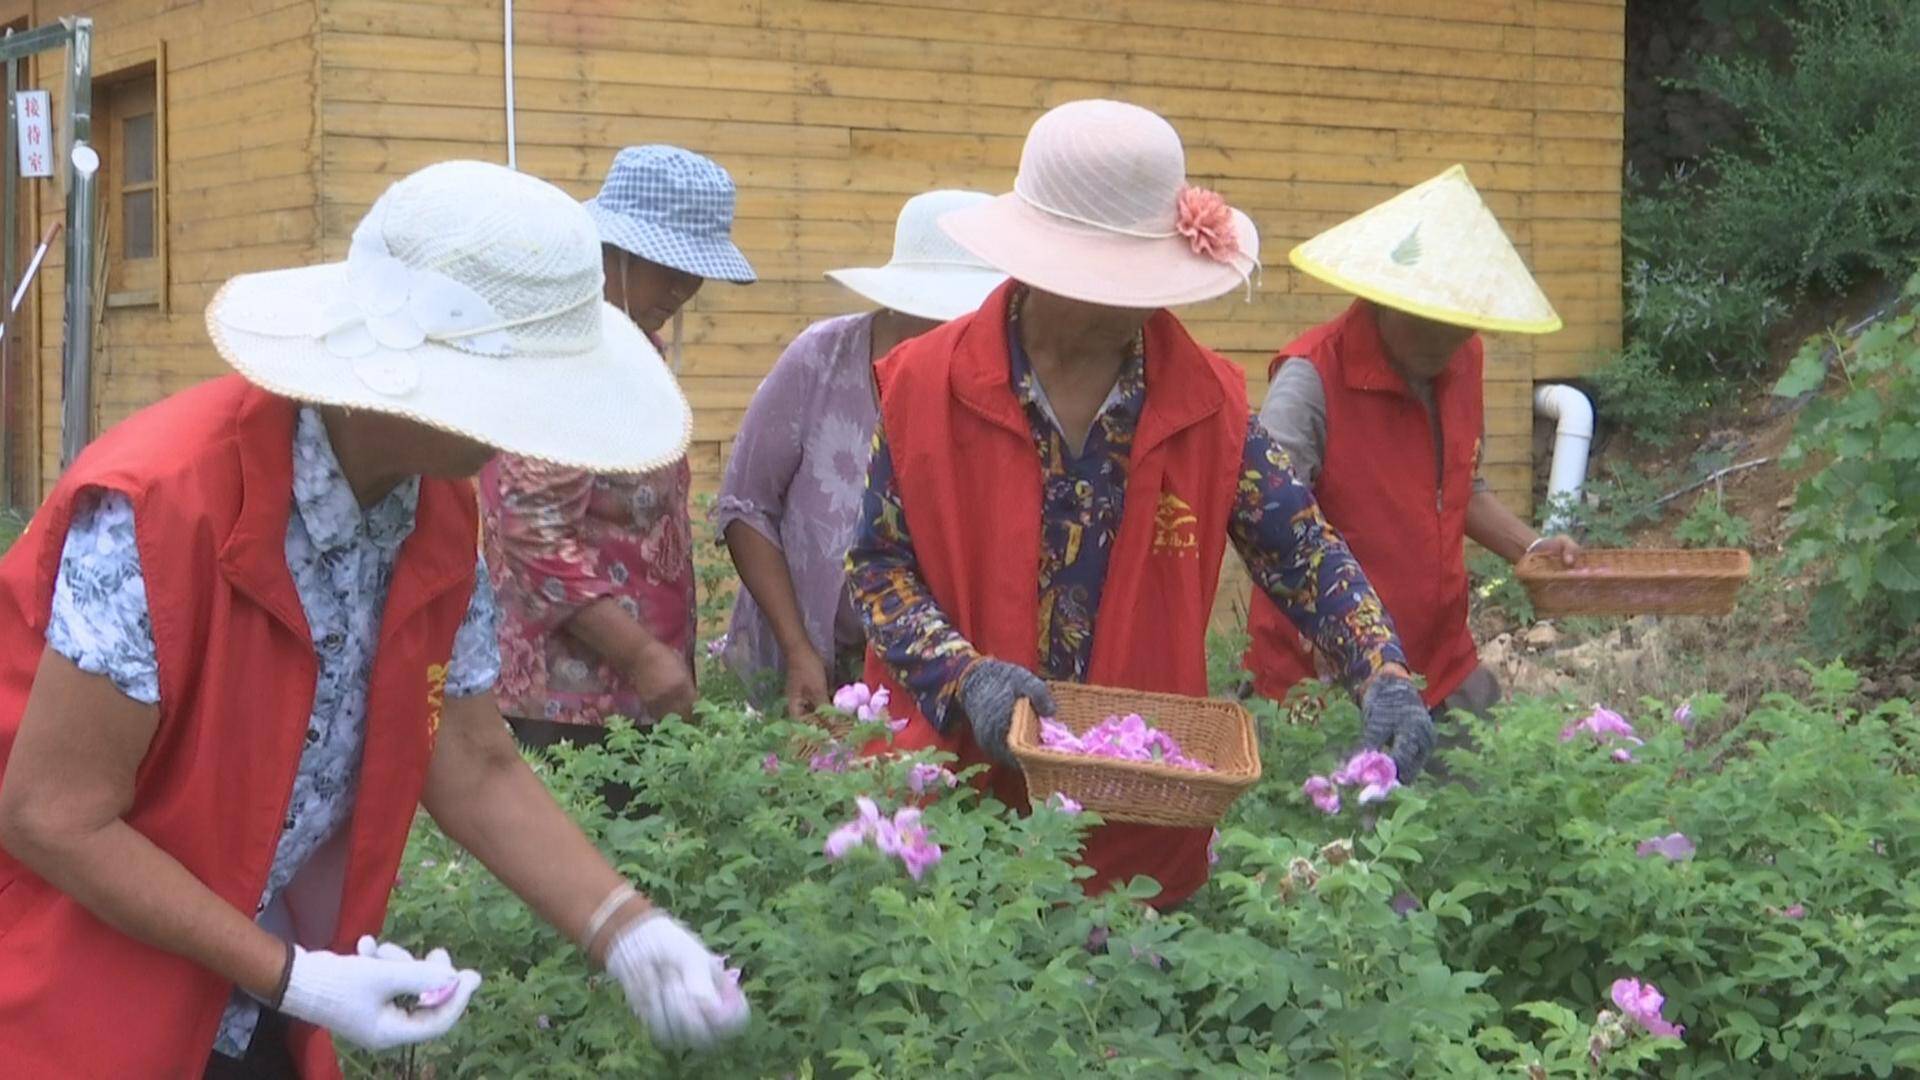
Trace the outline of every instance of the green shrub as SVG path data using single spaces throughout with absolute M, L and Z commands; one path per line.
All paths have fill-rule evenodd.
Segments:
M 1782 463 L 1788 469 L 1815 462 L 1822 467 L 1799 486 L 1788 522 L 1787 565 L 1790 570 L 1813 569 L 1821 580 L 1812 605 L 1810 627 L 1824 647 L 1894 653 L 1902 641 L 1920 631 L 1920 343 L 1915 342 L 1916 317 L 1910 313 L 1884 320 L 1853 338 L 1839 340 L 1838 374 L 1845 384 L 1840 392 L 1816 398 L 1804 409 Z M 1793 398 L 1820 388 L 1827 380 L 1822 358 L 1827 342 L 1815 339 L 1799 352 L 1774 391 Z M 1920 274 L 1905 289 L 1909 304 L 1920 299 Z
M 1902 273 L 1920 250 L 1920 79 L 1914 76 L 1914 57 L 1920 54 L 1920 9 L 1902 0 L 1809 0 L 1784 18 L 1794 37 L 1793 59 L 1783 66 L 1762 55 L 1706 58 L 1692 87 L 1726 100 L 1743 119 L 1742 137 L 1712 152 L 1703 167 L 1643 185 L 1623 203 L 1625 325 L 1630 348 L 1595 375 L 1602 415 L 1661 444 L 1679 418 L 1719 398 L 1725 383 L 1759 376 L 1767 368 L 1769 335 L 1789 309 L 1785 302 L 1811 286 L 1837 292 L 1868 274 Z M 1779 13 L 1768 4 L 1727 4 L 1717 17 L 1739 24 Z
M 580 958 L 424 821 L 413 836 L 388 931 L 402 945 L 444 945 L 488 979 L 451 1037 L 417 1052 L 436 1077 L 1251 1075 L 1345 1077 L 1533 1075 L 1845 1076 L 1920 1066 L 1920 929 L 1920 790 L 1900 755 L 1920 734 L 1904 703 L 1858 717 L 1842 708 L 1850 675 L 1829 670 L 1812 705 L 1776 696 L 1715 740 L 1691 747 L 1663 703 L 1648 702 L 1635 762 L 1619 763 L 1588 740 L 1561 741 L 1567 705 L 1519 701 L 1476 730 L 1484 749 L 1446 762 L 1463 785 L 1401 789 L 1383 803 L 1324 816 L 1302 799 L 1299 783 L 1356 741 L 1358 712 L 1344 697 L 1303 694 L 1293 709 L 1319 722 L 1292 726 L 1260 702 L 1265 779 L 1237 804 L 1221 835 L 1214 881 L 1176 913 L 1156 916 L 1134 903 L 1152 884 L 1087 901 L 1066 858 L 1087 820 L 1048 810 L 1017 819 L 962 787 L 929 803 L 924 819 L 946 855 L 920 882 L 869 849 L 829 863 L 820 844 L 864 792 L 888 808 L 904 800 L 908 759 L 859 764 L 842 773 L 808 768 L 818 732 L 709 702 L 694 726 L 671 721 L 645 738 L 622 728 L 604 749 L 557 750 L 539 766 L 558 795 L 630 875 L 744 969 L 756 1019 L 743 1039 L 706 1058 L 661 1055 L 610 986 L 587 976 Z M 1666 1016 L 1687 1026 L 1684 1043 L 1633 1036 L 1602 1013 L 1614 978 L 1646 977 L 1667 994 Z M 631 784 L 657 813 L 638 819 L 608 816 L 595 793 L 608 778 Z M 1635 856 L 1640 841 L 1679 830 L 1699 846 L 1689 863 Z M 353 1054 L 349 1076 L 394 1076 L 396 1058 Z M 1696 731 L 1721 730 L 1714 698 L 1695 700 Z
M 1567 740 L 1559 725 L 1573 713 L 1522 701 L 1498 712 L 1492 725 L 1471 722 L 1482 748 L 1478 754 L 1449 754 L 1448 766 L 1467 787 L 1447 788 L 1417 813 L 1422 861 L 1406 870 L 1407 883 L 1421 896 L 1444 890 L 1466 910 L 1445 926 L 1443 953 L 1454 965 L 1493 973 L 1484 988 L 1509 1007 L 1526 1000 L 1584 1003 L 1622 970 L 1648 977 L 1667 994 L 1670 1017 L 1686 1026 L 1685 1048 L 1659 1072 L 1682 1077 L 1888 1076 L 1920 1068 L 1920 802 L 1912 770 L 1920 731 L 1912 706 L 1900 701 L 1860 716 L 1843 705 L 1858 689 L 1854 675 L 1836 667 L 1815 672 L 1809 703 L 1774 694 L 1745 716 L 1728 721 L 1711 695 L 1694 698 L 1686 726 L 1669 717 L 1674 701 L 1641 703 L 1631 761 L 1619 761 L 1584 733 Z M 1696 851 L 1682 861 L 1640 852 L 1642 842 L 1680 832 Z
M 1467 559 L 1472 605 L 1477 609 L 1489 609 L 1502 615 L 1509 624 L 1522 626 L 1532 623 L 1535 617 L 1530 597 L 1516 575 L 1513 564 L 1487 550 L 1474 548 Z
M 1746 520 L 1728 511 L 1718 492 L 1699 496 L 1685 518 L 1675 526 L 1674 535 L 1685 547 L 1743 547 L 1751 536 L 1751 525 Z
M 1769 330 L 1787 313 L 1770 284 L 1745 274 L 1738 262 L 1732 262 L 1716 247 L 1718 234 L 1702 235 L 1699 204 L 1721 197 L 1717 189 L 1701 189 L 1697 173 L 1665 180 L 1654 192 L 1630 196 L 1623 202 L 1624 274 L 1623 284 L 1624 316 L 1632 354 L 1621 359 L 1677 383 L 1670 396 L 1685 398 L 1696 405 L 1709 400 L 1715 381 L 1752 376 L 1766 365 Z
M 1915 78 L 1914 61 L 1920 54 L 1920 12 L 1904 0 L 1808 0 L 1803 15 L 1787 19 L 1795 37 L 1792 63 L 1782 72 L 1758 57 L 1708 58 L 1696 85 L 1738 108 L 1748 127 L 1747 145 L 1717 152 L 1710 161 L 1717 180 L 1687 236 L 1707 243 L 1708 264 L 1771 290 L 1796 289 L 1815 283 L 1837 290 L 1864 273 L 1899 273 L 1920 249 L 1920 79 Z
M 1669 360 L 1655 348 L 1636 340 L 1609 362 L 1596 368 L 1590 377 L 1599 416 L 1607 422 L 1621 426 L 1649 444 L 1660 447 L 1669 446 L 1685 424 L 1713 402 L 1727 382 L 1717 374 L 1702 375 L 1698 370 L 1685 377 L 1679 373 L 1683 365 Z
M 1608 461 L 1587 479 L 1577 500 L 1567 503 L 1562 496 L 1549 504 L 1548 514 L 1571 522 L 1583 545 L 1596 547 L 1632 547 L 1634 531 L 1663 518 L 1664 510 L 1657 502 L 1663 493 L 1667 478 L 1642 471 L 1628 461 Z

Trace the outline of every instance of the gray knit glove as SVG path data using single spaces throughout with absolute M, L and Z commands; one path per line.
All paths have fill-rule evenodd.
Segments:
M 1431 714 L 1411 681 L 1396 675 L 1382 675 L 1375 678 L 1367 689 L 1362 701 L 1363 723 L 1362 742 L 1367 749 L 1385 749 L 1396 764 L 1398 781 L 1410 784 L 1422 770 L 1433 747 L 1435 736 Z
M 1007 746 L 1014 706 L 1019 698 L 1028 698 L 1042 717 L 1052 717 L 1056 711 L 1056 706 L 1044 681 L 1020 666 L 1000 660 L 986 659 L 974 665 L 962 679 L 959 701 L 971 724 L 976 743 L 997 763 L 1018 767 Z

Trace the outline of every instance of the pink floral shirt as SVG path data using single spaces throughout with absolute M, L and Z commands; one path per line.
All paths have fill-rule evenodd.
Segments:
M 584 607 L 609 597 L 660 640 L 686 655 L 691 667 L 696 613 L 689 500 L 690 470 L 687 461 L 641 476 L 598 475 L 501 455 L 482 472 L 480 481 L 488 568 L 498 597 L 501 668 L 496 690 L 503 713 L 510 717 L 599 726 L 616 714 L 643 725 L 652 721 L 625 676 L 564 627 Z

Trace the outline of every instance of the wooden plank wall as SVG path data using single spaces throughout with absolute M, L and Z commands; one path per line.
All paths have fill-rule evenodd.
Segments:
M 207 342 L 202 311 L 220 284 L 234 273 L 311 262 L 318 256 L 319 226 L 315 28 L 318 8 L 314 0 L 72 0 L 36 3 L 0 5 L 0 12 L 30 13 L 35 23 L 72 13 L 94 18 L 94 71 L 98 77 L 155 59 L 164 40 L 167 95 L 161 106 L 166 130 L 170 311 L 136 308 L 109 310 L 96 341 L 95 432 L 157 399 L 227 370 Z M 40 486 L 49 488 L 59 469 L 60 357 L 64 260 L 57 245 L 35 291 L 38 311 Z M 64 54 L 48 52 L 38 60 L 36 84 L 54 91 L 58 119 Z M 64 218 L 64 198 L 53 181 L 37 181 L 41 223 Z
M 619 145 L 662 140 L 704 151 L 729 167 L 741 187 L 738 239 L 763 276 L 754 287 L 708 286 L 687 311 L 684 380 L 697 410 L 695 468 L 710 485 L 749 397 L 785 342 L 810 320 L 859 308 L 860 301 L 820 278 L 826 268 L 884 260 L 898 204 L 912 193 L 938 186 L 1008 189 L 1026 128 L 1047 106 L 1086 96 L 1124 97 L 1167 114 L 1186 138 L 1193 181 L 1216 187 L 1261 224 L 1267 273 L 1253 304 L 1231 297 L 1185 313 L 1200 338 L 1242 360 L 1258 394 L 1270 351 L 1345 303 L 1334 291 L 1290 272 L 1284 254 L 1294 242 L 1454 163 L 1464 161 L 1566 317 L 1569 329 L 1549 342 L 1494 340 L 1488 395 L 1490 479 L 1518 505 L 1528 499 L 1532 378 L 1566 373 L 1619 338 L 1618 241 L 1624 0 L 1286 0 L 1066 0 L 1038 7 L 1025 0 L 650 0 L 519 0 L 515 27 L 519 165 L 584 196 L 592 193 Z M 431 161 L 457 156 L 504 159 L 501 6 L 452 0 L 322 0 L 323 230 L 327 250 L 342 251 L 353 222 L 390 179 Z

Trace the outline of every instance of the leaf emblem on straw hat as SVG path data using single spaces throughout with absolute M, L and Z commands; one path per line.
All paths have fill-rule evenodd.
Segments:
M 1411 266 L 1419 262 L 1423 254 L 1419 238 L 1420 225 L 1416 224 L 1413 228 L 1390 253 L 1390 258 L 1396 265 Z

